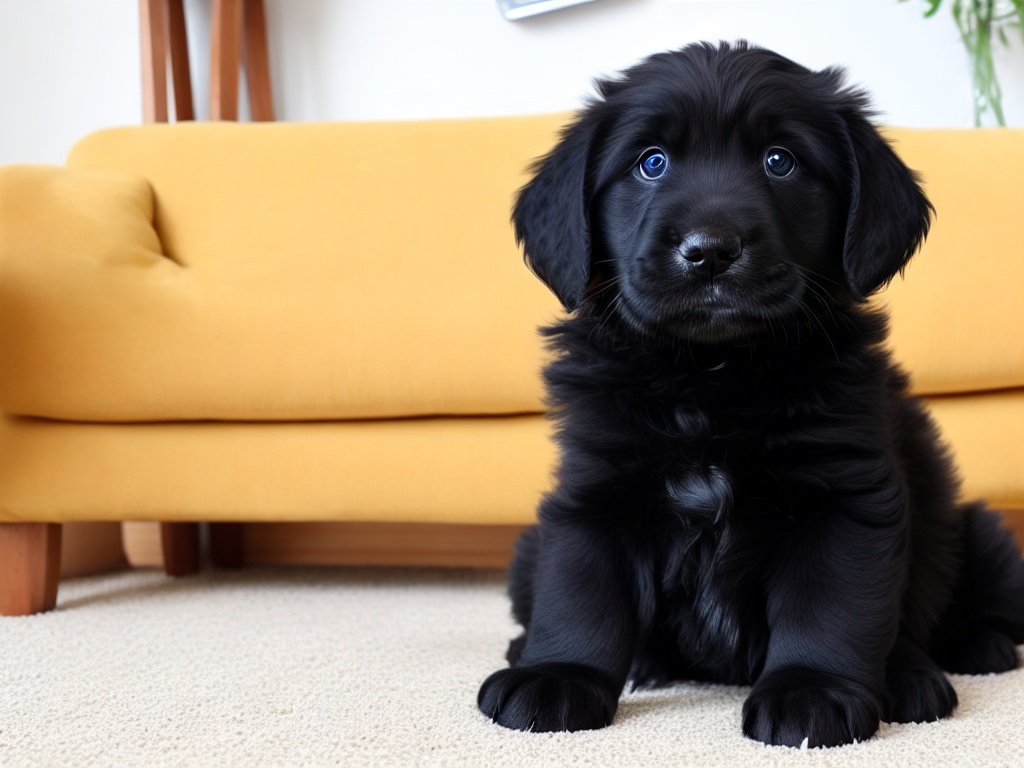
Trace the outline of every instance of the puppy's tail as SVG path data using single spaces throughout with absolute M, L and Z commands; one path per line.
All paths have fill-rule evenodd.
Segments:
M 1024 559 L 1011 533 L 1002 526 L 1000 515 L 979 503 L 964 506 L 963 557 L 958 582 L 950 609 L 935 637 L 932 649 L 934 658 L 946 670 L 953 673 L 982 674 L 1006 671 L 1019 665 L 1016 645 L 1024 643 Z

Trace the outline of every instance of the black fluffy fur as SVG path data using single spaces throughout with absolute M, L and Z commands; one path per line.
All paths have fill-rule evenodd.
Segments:
M 959 502 L 954 469 L 931 420 L 882 346 L 887 321 L 863 302 L 902 269 L 927 233 L 931 208 L 913 175 L 871 125 L 865 94 L 845 86 L 841 70 L 810 71 L 772 52 L 741 44 L 692 46 L 653 57 L 599 86 L 600 95 L 582 111 L 518 197 L 513 219 L 529 264 L 573 313 L 546 332 L 558 356 L 545 373 L 561 451 L 556 487 L 539 506 L 539 525 L 523 535 L 509 573 L 513 612 L 526 631 L 509 646 L 509 666 L 484 681 L 478 700 L 481 711 L 505 727 L 539 731 L 592 729 L 611 723 L 623 685 L 656 686 L 687 679 L 753 685 L 742 714 L 745 735 L 771 744 L 832 746 L 869 738 L 881 721 L 928 721 L 948 716 L 957 696 L 942 671 L 984 673 L 1013 669 L 1024 634 L 1024 563 L 993 511 Z M 638 164 L 652 147 L 662 150 L 668 171 L 645 179 Z M 787 176 L 770 175 L 764 158 L 782 147 L 796 162 Z

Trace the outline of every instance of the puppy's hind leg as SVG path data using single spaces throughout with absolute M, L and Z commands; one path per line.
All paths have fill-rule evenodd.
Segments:
M 931 722 L 950 715 L 959 702 L 955 691 L 943 672 L 925 651 L 905 636 L 900 636 L 887 662 L 886 677 L 886 693 L 883 720 L 894 723 Z
M 983 674 L 1007 671 L 1018 666 L 1019 661 L 1016 645 L 1024 642 L 1024 559 L 1016 546 L 1011 533 L 1002 527 L 999 514 L 977 503 L 964 508 L 965 520 L 962 567 L 951 607 L 933 639 L 932 655 L 943 668 L 952 673 Z

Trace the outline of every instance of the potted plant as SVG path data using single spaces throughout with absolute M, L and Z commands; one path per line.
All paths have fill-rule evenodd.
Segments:
M 991 113 L 999 126 L 1006 125 L 1002 107 L 1002 94 L 994 64 L 993 53 L 994 40 L 1004 45 L 1009 45 L 1008 29 L 1015 26 L 1024 36 L 1024 0 L 951 0 L 952 12 L 970 60 L 973 92 L 975 125 L 980 126 L 984 115 Z M 943 5 L 945 0 L 924 0 L 928 6 L 924 14 L 925 19 L 935 16 Z

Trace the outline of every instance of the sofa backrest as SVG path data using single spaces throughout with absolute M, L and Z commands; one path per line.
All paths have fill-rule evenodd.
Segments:
M 76 276 L 78 290 L 51 297 L 50 328 L 66 316 L 68 347 L 93 349 L 89 356 L 55 350 L 44 360 L 25 360 L 22 369 L 42 370 L 55 357 L 76 358 L 72 375 L 40 375 L 18 406 L 35 414 L 63 418 L 136 421 L 194 419 L 283 420 L 537 413 L 545 406 L 538 372 L 547 352 L 536 328 L 560 317 L 559 303 L 523 264 L 509 220 L 514 191 L 525 182 L 529 162 L 552 144 L 563 118 L 549 117 L 384 123 L 282 124 L 189 123 L 103 130 L 76 144 L 66 164 L 74 177 L 35 183 L 42 202 L 56 186 L 66 187 L 64 220 L 83 225 L 95 205 L 104 233 L 84 230 L 82 240 L 110 239 L 108 255 L 95 255 L 107 268 L 75 266 L 83 257 L 57 254 L 35 289 L 45 296 L 56 273 Z M 127 224 L 150 214 L 159 243 L 116 242 Z M 134 262 L 124 254 L 155 248 L 161 253 Z M 122 200 L 119 206 L 97 200 L 112 195 Z M 129 397 L 110 398 L 110 391 L 134 393 Z M 40 351 L 55 333 L 31 346 Z
M 538 371 L 547 356 L 536 328 L 561 316 L 557 300 L 524 266 L 508 220 L 514 192 L 527 180 L 530 162 L 551 148 L 566 115 L 386 123 L 266 124 L 196 123 L 105 130 L 84 138 L 71 152 L 67 169 L 8 169 L 4 247 L 39 247 L 40 257 L 3 265 L 8 286 L 0 313 L 0 353 L 19 377 L 4 377 L 0 406 L 10 412 L 70 419 L 130 421 L 207 419 L 294 420 L 540 412 L 545 406 Z M 1024 258 L 1018 234 L 1024 174 L 1024 130 L 891 130 L 887 133 L 908 164 L 920 172 L 938 214 L 928 241 L 905 274 L 874 300 L 892 310 L 893 346 L 921 394 L 948 394 L 1024 387 Z
M 1024 242 L 1020 234 L 1024 220 L 1024 129 L 890 129 L 886 133 L 905 162 L 921 174 L 925 191 L 937 211 L 926 243 L 907 268 L 903 278 L 897 277 L 874 301 L 892 312 L 892 345 L 897 359 L 911 372 L 915 390 L 923 395 L 958 394 L 1024 387 Z
M 276 259 L 288 259 L 298 284 L 306 286 L 310 270 L 321 270 L 325 290 L 352 289 L 365 296 L 384 297 L 392 280 L 396 295 L 414 296 L 416 284 L 458 300 L 474 296 L 482 308 L 499 297 L 486 293 L 490 288 L 515 305 L 527 300 L 529 310 L 491 318 L 499 328 L 518 323 L 521 330 L 558 315 L 558 309 L 523 266 L 508 227 L 509 206 L 531 160 L 546 152 L 567 115 L 405 123 L 238 126 L 227 124 L 105 132 L 85 139 L 72 154 L 69 165 L 115 168 L 147 177 L 158 191 L 157 230 L 170 255 L 243 274 L 250 263 L 261 272 Z M 927 241 L 906 272 L 874 299 L 892 313 L 892 345 L 898 358 L 912 373 L 916 390 L 923 394 L 947 394 L 1024 387 L 1024 246 L 1018 234 L 1024 210 L 1024 129 L 920 129 L 890 128 L 885 132 L 907 164 L 919 172 L 937 213 Z M 400 326 L 402 322 L 383 304 L 377 308 Z M 534 348 L 531 337 L 516 339 L 525 351 Z M 444 338 L 451 340 L 459 333 L 450 327 Z

